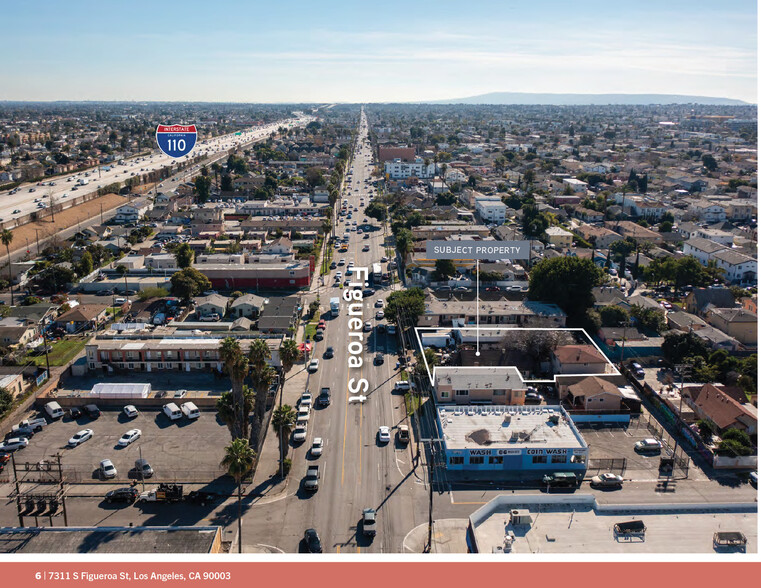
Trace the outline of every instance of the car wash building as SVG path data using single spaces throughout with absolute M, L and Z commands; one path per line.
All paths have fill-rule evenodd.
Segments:
M 463 405 L 447 406 L 438 405 L 437 410 L 437 424 L 448 471 L 500 472 L 500 477 L 527 480 L 541 479 L 543 475 L 555 472 L 572 472 L 582 478 L 587 468 L 589 449 L 567 412 L 560 406 Z

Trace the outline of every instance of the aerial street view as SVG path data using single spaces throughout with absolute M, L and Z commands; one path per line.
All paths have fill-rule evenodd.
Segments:
M 613 10 L 591 1 L 538 3 L 484 2 L 450 12 L 433 2 L 366 7 L 356 4 L 275 6 L 142 3 L 125 15 L 113 7 L 58 3 L 11 7 L 0 47 L 7 59 L 0 95 L 0 557 L 65 555 L 199 557 L 307 561 L 435 558 L 546 561 L 574 554 L 620 560 L 668 555 L 726 562 L 758 558 L 758 268 L 756 3 L 646 2 Z

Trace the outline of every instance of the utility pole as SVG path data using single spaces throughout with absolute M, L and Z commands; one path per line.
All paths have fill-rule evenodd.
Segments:
M 39 232 L 39 231 L 36 227 L 35 229 L 36 240 L 37 246 L 37 256 L 41 255 L 40 254 Z

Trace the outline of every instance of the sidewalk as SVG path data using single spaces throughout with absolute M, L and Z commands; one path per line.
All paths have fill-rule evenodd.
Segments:
M 432 544 L 429 553 L 468 553 L 467 539 L 468 519 L 443 519 L 433 521 L 432 538 Z M 403 553 L 426 553 L 428 538 L 428 523 L 417 526 L 408 533 L 403 542 Z

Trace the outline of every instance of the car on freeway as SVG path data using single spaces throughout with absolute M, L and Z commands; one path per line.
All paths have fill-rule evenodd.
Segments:
M 131 429 L 124 433 L 118 442 L 118 445 L 124 447 L 128 446 L 141 437 L 141 429 Z
M 0 453 L 8 453 L 16 451 L 27 447 L 30 441 L 25 437 L 12 437 L 4 442 L 0 443 Z
M 76 447 L 80 445 L 86 441 L 92 438 L 93 434 L 93 429 L 84 429 L 79 431 L 69 439 L 68 444 L 69 447 Z
M 322 543 L 318 533 L 315 529 L 311 528 L 305 531 L 304 536 L 304 542 L 308 553 L 323 553 Z
M 594 486 L 605 487 L 621 487 L 623 483 L 623 479 L 622 476 L 611 473 L 604 473 L 591 477 L 590 485 Z
M 133 418 L 137 417 L 139 413 L 137 409 L 134 405 L 128 405 L 124 407 L 123 412 L 128 418 Z
M 314 373 L 318 371 L 319 367 L 319 359 L 313 359 L 309 362 L 307 370 L 310 373 Z
M 107 492 L 105 496 L 105 501 L 108 503 L 126 503 L 131 504 L 135 502 L 139 495 L 138 489 L 133 487 L 123 487 L 125 488 L 120 488 Z
M 318 457 L 322 454 L 323 449 L 324 445 L 323 439 L 320 437 L 314 437 L 310 450 L 311 455 Z
M 362 529 L 363 535 L 372 537 L 376 535 L 376 510 L 372 508 L 367 508 L 363 510 L 362 523 Z
M 380 426 L 378 432 L 378 439 L 380 443 L 387 443 L 391 440 L 390 428 L 387 426 Z
M 325 350 L 323 357 L 326 359 L 330 359 L 334 357 L 334 349 L 331 345 Z
M 635 443 L 634 447 L 635 451 L 642 452 L 660 452 L 662 448 L 662 443 L 656 439 L 652 438 L 647 438 L 642 440 Z
M 307 432 L 307 428 L 305 424 L 301 425 L 298 425 L 293 429 L 292 438 L 294 442 L 299 443 L 304 442 L 306 438 Z
M 99 467 L 99 471 L 102 477 L 108 479 L 116 477 L 117 473 L 117 469 L 116 468 L 110 459 L 105 459 L 100 462 Z

